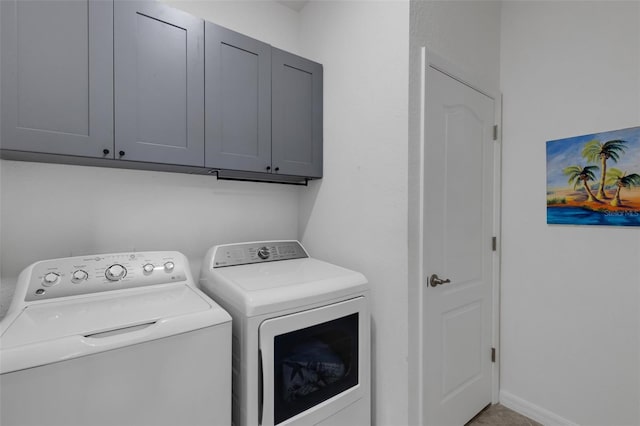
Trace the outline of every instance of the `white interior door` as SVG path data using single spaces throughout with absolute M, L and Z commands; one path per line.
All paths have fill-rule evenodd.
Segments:
M 426 72 L 424 167 L 423 264 L 424 278 L 423 301 L 423 349 L 422 370 L 424 422 L 428 425 L 463 425 L 492 401 L 492 318 L 493 254 L 492 250 L 494 197 L 494 99 L 428 65 Z M 432 287 L 428 280 L 435 274 L 443 283 Z

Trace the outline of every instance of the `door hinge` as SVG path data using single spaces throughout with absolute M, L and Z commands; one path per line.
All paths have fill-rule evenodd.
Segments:
M 491 348 L 491 362 L 494 363 L 496 362 L 496 350 L 495 348 Z
M 497 124 L 493 126 L 493 140 L 496 141 L 498 140 L 498 126 Z
M 496 251 L 497 249 L 497 237 L 495 236 L 493 237 L 492 238 L 492 251 Z

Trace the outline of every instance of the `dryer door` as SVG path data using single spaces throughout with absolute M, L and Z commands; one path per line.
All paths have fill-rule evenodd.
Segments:
M 262 392 L 261 425 L 296 424 L 315 424 L 333 415 L 361 398 L 369 385 L 369 314 L 365 296 L 264 321 L 259 327 L 259 335 L 262 366 Z

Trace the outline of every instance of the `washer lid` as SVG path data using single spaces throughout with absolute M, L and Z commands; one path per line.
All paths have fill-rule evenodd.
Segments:
M 204 286 L 211 294 L 221 297 L 242 310 L 249 316 L 320 302 L 367 290 L 367 280 L 362 274 L 342 267 L 312 258 L 303 258 L 276 262 L 235 266 L 214 269 L 208 272 L 209 276 L 202 280 Z
M 88 297 L 80 297 L 69 300 L 29 305 L 11 318 L 5 318 L 9 323 L 0 339 L 0 374 L 71 359 L 146 342 L 221 324 L 230 327 L 231 316 L 197 289 L 183 284 L 168 285 L 127 290 L 113 294 L 92 295 Z
M 143 324 L 149 324 L 165 318 L 186 315 L 192 313 L 211 309 L 211 304 L 187 286 L 180 285 L 159 289 L 147 289 L 137 292 L 133 291 L 110 295 L 86 297 L 60 302 L 45 303 L 27 306 L 17 317 L 2 336 L 0 347 L 6 348 L 53 340 L 72 335 L 90 336 L 105 332 Z

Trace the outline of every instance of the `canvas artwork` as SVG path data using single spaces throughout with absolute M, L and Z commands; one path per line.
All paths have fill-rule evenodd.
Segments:
M 550 141 L 546 143 L 547 155 L 547 224 L 623 226 L 640 226 L 640 127 L 625 129 Z

